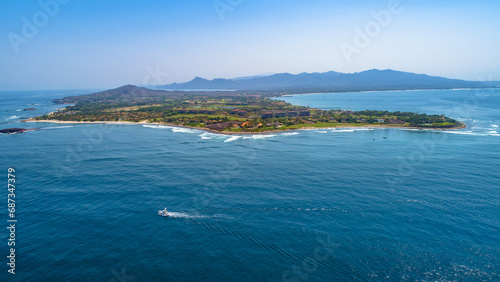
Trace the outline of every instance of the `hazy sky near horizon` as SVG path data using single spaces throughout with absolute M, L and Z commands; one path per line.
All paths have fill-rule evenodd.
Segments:
M 114 88 L 126 84 L 162 84 L 187 81 L 199 76 L 210 79 L 220 77 L 227 78 L 285 72 L 291 73 L 336 71 L 343 72 L 357 72 L 375 68 L 397 70 L 470 80 L 500 80 L 500 1 L 430 0 L 371 1 L 297 0 L 178 0 L 130 1 L 27 0 L 23 1 L 1 1 L 0 6 L 0 62 L 1 90 Z

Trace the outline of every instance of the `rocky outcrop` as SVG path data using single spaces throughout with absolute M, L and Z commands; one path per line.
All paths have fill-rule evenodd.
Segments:
M 0 132 L 2 134 L 8 134 L 23 133 L 27 131 L 27 129 L 21 128 L 9 128 L 7 129 L 1 129 Z

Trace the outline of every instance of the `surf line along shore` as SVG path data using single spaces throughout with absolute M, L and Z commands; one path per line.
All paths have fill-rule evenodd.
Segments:
M 448 128 L 417 127 L 386 124 L 379 124 L 375 125 L 371 124 L 345 124 L 333 126 L 319 127 L 307 126 L 299 128 L 287 129 L 277 129 L 260 131 L 246 132 L 242 131 L 238 132 L 222 131 L 213 130 L 209 128 L 201 127 L 197 127 L 166 123 L 159 123 L 157 122 L 153 123 L 146 121 L 135 122 L 121 121 L 69 121 L 47 120 L 42 120 L 28 119 L 21 122 L 38 122 L 45 123 L 68 124 L 102 124 L 125 125 L 150 125 L 167 126 L 190 129 L 201 130 L 213 133 L 227 135 L 238 135 L 247 134 L 251 135 L 260 134 L 274 133 L 287 132 L 299 130 L 314 130 L 325 129 L 348 128 L 391 128 L 400 129 L 423 130 L 438 130 L 442 131 L 447 130 L 456 130 L 463 129 L 467 127 L 465 123 L 460 122 L 460 126 Z

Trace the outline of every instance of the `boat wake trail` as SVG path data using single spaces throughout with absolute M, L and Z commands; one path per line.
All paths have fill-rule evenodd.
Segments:
M 292 211 L 311 212 L 334 213 L 347 213 L 352 211 L 340 208 L 312 208 L 290 207 L 257 207 L 255 208 L 231 208 L 209 209 L 204 209 L 203 212 L 219 212 L 224 211 L 237 212 L 241 213 L 242 212 L 269 211 Z
M 233 228 L 228 228 L 212 222 L 208 221 L 210 218 L 219 217 L 225 217 L 221 215 L 208 216 L 210 215 L 192 215 L 184 213 L 169 212 L 170 217 L 182 220 L 187 223 L 203 227 L 213 231 L 237 238 L 250 243 L 274 253 L 278 254 L 283 257 L 291 259 L 299 263 L 309 260 L 311 255 L 307 253 L 294 251 L 288 248 L 283 248 L 273 243 L 265 242 L 249 234 L 238 231 Z M 343 272 L 346 270 L 338 265 L 334 259 L 329 260 L 321 261 L 317 261 L 318 266 L 320 265 L 326 269 Z M 263 210 L 275 210 L 280 208 L 264 208 Z M 284 210 L 308 210 L 306 209 L 285 209 Z M 341 210 L 335 209 L 337 211 L 343 212 Z M 334 209 L 327 209 L 330 211 L 334 210 Z M 323 211 L 328 210 L 323 208 Z
M 177 218 L 185 219 L 198 218 L 208 218 L 209 216 L 200 215 L 196 215 L 184 213 L 176 212 L 168 212 L 168 216 L 170 217 Z
M 214 231 L 235 237 L 252 243 L 258 246 L 273 252 L 275 252 L 283 256 L 298 260 L 301 260 L 301 257 L 294 254 L 288 251 L 284 250 L 277 246 L 273 244 L 266 243 L 252 236 L 217 225 L 207 222 L 200 221 L 193 218 L 182 218 L 187 222 L 191 224 L 202 226 Z

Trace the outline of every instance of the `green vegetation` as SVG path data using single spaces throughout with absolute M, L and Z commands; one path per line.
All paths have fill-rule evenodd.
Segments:
M 101 122 L 120 122 L 118 121 L 157 123 L 203 128 L 218 132 L 264 132 L 272 130 L 285 130 L 305 128 L 316 128 L 346 126 L 378 126 L 436 128 L 448 128 L 461 127 L 462 123 L 441 115 L 432 115 L 404 112 L 376 111 L 372 110 L 360 111 L 332 110 L 328 111 L 292 105 L 283 101 L 273 100 L 261 95 L 225 92 L 220 93 L 214 92 L 206 93 L 172 92 L 153 90 L 131 86 L 125 86 L 117 89 L 88 95 L 65 98 L 54 102 L 61 103 L 71 103 L 75 104 L 54 113 L 36 118 L 42 120 Z

